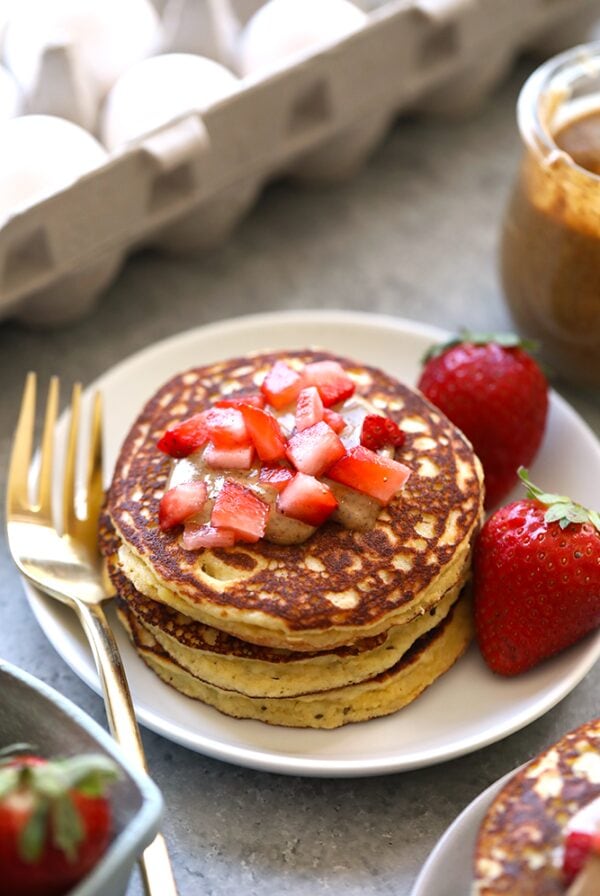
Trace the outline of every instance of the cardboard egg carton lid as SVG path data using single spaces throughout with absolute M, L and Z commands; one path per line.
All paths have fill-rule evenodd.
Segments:
M 331 172 L 339 155 L 341 174 L 352 174 L 379 140 L 394 117 L 408 108 L 449 115 L 462 113 L 487 95 L 519 52 L 547 39 L 559 40 L 566 23 L 585 38 L 585 30 L 600 14 L 600 0 L 391 0 L 370 10 L 364 27 L 348 37 L 301 54 L 266 77 L 243 78 L 234 94 L 199 114 L 183 115 L 110 157 L 105 164 L 59 192 L 11 217 L 0 230 L 0 317 L 13 316 L 39 325 L 63 323 L 86 312 L 114 275 L 129 250 L 146 243 L 185 249 L 213 245 L 224 239 L 270 178 L 301 169 L 306 158 L 317 163 L 307 170 Z M 191 7 L 189 0 L 171 0 L 165 24 L 172 49 L 179 50 Z M 238 28 L 260 4 L 249 0 L 234 0 Z M 212 54 L 228 52 L 223 30 L 213 29 Z M 348 134 L 356 137 L 356 158 L 342 158 Z

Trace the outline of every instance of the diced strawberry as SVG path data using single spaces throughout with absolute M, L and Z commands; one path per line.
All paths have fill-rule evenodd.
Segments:
M 264 534 L 269 513 L 269 506 L 248 489 L 231 479 L 227 479 L 217 496 L 211 515 L 211 526 L 218 528 L 224 528 L 233 530 L 236 540 L 248 542 L 257 542 Z
M 179 524 L 192 515 L 200 511 L 204 505 L 207 495 L 207 489 L 205 483 L 201 480 L 195 480 L 190 482 L 183 483 L 172 488 L 165 492 L 160 502 L 159 509 L 159 525 L 161 530 L 165 531 Z
M 569 885 L 582 870 L 592 852 L 600 855 L 600 833 L 595 834 L 581 831 L 571 830 L 568 834 L 564 845 L 563 868 L 562 866 L 563 876 L 566 884 Z
M 277 419 L 271 414 L 266 411 L 250 405 L 243 405 L 240 409 L 246 424 L 247 430 L 259 456 L 262 461 L 276 461 L 285 457 L 286 441 L 282 433 Z
M 277 500 L 277 507 L 283 514 L 311 525 L 318 526 L 322 524 L 338 506 L 338 502 L 328 486 L 312 476 L 298 472 L 280 494 Z
M 211 442 L 209 442 L 204 452 L 203 457 L 204 461 L 210 466 L 214 468 L 225 469 L 233 469 L 248 470 L 251 466 L 254 459 L 254 448 L 252 445 L 233 448 L 218 448 Z
M 377 451 L 385 447 L 400 447 L 404 444 L 405 438 L 405 433 L 393 419 L 376 414 L 369 414 L 365 416 L 361 429 L 360 443 L 365 447 L 373 451 Z
M 304 370 L 304 378 L 305 384 L 317 386 L 325 407 L 330 407 L 352 396 L 355 390 L 355 383 L 337 361 L 321 361 L 308 364 Z
M 187 456 L 200 448 L 209 438 L 206 420 L 209 411 L 203 411 L 183 421 L 165 432 L 157 443 L 158 449 L 174 458 L 182 458 Z
M 283 361 L 277 361 L 267 374 L 266 378 L 261 385 L 261 390 L 270 405 L 277 409 L 284 407 L 296 399 L 304 384 L 302 376 Z
M 295 419 L 296 430 L 301 431 L 323 420 L 323 403 L 318 390 L 315 386 L 310 386 L 301 390 L 297 399 Z
M 404 465 L 387 457 L 381 456 L 363 446 L 359 445 L 349 450 L 347 454 L 335 463 L 327 472 L 329 478 L 369 495 L 385 505 L 402 487 L 411 473 L 410 469 Z
M 264 408 L 266 401 L 265 396 L 260 393 L 248 393 L 239 395 L 241 394 L 231 396 L 217 400 L 214 404 L 215 407 L 231 407 L 238 408 L 242 405 L 250 405 L 261 408 Z
M 280 491 L 287 485 L 294 475 L 288 467 L 277 465 L 262 465 L 259 474 L 259 481 L 272 487 Z
M 346 427 L 346 421 L 343 415 L 329 408 L 324 408 L 323 413 L 323 420 L 339 435 Z
M 325 422 L 321 421 L 306 429 L 293 435 L 288 442 L 287 455 L 298 471 L 314 476 L 321 474 L 332 464 L 345 455 L 345 448 L 338 436 Z
M 187 550 L 196 550 L 202 548 L 225 547 L 232 547 L 235 543 L 235 534 L 233 530 L 222 528 L 217 528 L 207 525 L 201 525 L 190 523 L 184 527 L 182 538 L 183 547 Z
M 219 449 L 231 449 L 249 445 L 251 441 L 244 418 L 240 410 L 235 408 L 222 408 L 214 407 L 209 410 L 206 417 L 206 424 L 208 429 L 210 441 Z

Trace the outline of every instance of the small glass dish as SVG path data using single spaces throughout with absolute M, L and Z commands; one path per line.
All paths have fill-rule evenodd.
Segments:
M 532 74 L 521 91 L 517 106 L 519 128 L 524 147 L 523 158 L 504 221 L 501 251 L 501 277 L 505 298 L 517 326 L 523 334 L 539 340 L 541 355 L 555 374 L 578 385 L 600 387 L 600 42 L 573 48 L 549 60 Z
M 111 803 L 113 815 L 113 837 L 108 850 L 87 876 L 69 892 L 70 896 L 124 896 L 135 860 L 157 834 L 163 806 L 162 798 L 157 788 L 144 772 L 131 765 L 113 740 L 100 726 L 69 700 L 31 675 L 4 661 L 0 661 L 0 748 L 19 742 L 31 744 L 47 757 L 73 755 L 79 753 L 101 753 L 110 757 L 119 767 L 120 777 L 111 788 Z

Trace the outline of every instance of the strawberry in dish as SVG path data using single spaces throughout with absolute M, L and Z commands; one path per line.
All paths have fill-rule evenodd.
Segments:
M 107 791 L 110 783 L 119 776 L 114 762 L 101 755 L 82 755 L 50 760 L 23 750 L 24 744 L 0 750 L 0 853 L 1 891 L 8 896 L 66 896 L 92 869 L 106 851 L 111 839 L 113 811 Z

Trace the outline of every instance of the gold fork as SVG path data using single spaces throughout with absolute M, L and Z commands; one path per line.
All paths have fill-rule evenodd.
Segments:
M 102 467 L 102 416 L 100 395 L 96 394 L 93 406 L 85 491 L 76 495 L 76 468 L 81 399 L 81 387 L 78 383 L 73 388 L 62 492 L 62 527 L 56 525 L 52 498 L 54 439 L 59 397 L 59 381 L 55 376 L 50 380 L 40 451 L 37 497 L 30 501 L 30 486 L 32 482 L 32 456 L 36 399 L 36 375 L 30 372 L 26 380 L 18 422 L 13 441 L 7 488 L 7 528 L 9 545 L 14 561 L 23 575 L 41 590 L 71 607 L 77 614 L 90 644 L 101 683 L 111 732 L 131 760 L 146 770 L 146 763 L 125 672 L 115 639 L 101 604 L 111 596 L 105 588 L 97 546 L 97 523 L 103 496 Z M 139 862 L 148 896 L 178 896 L 164 839 L 160 833 L 144 852 Z

